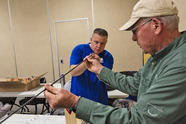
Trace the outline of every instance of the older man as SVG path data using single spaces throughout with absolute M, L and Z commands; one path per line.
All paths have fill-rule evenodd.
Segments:
M 127 77 L 117 72 L 114 72 L 104 67 L 92 56 L 87 57 L 87 66 L 89 70 L 95 73 L 99 76 L 99 79 L 112 86 L 126 93 L 139 96 L 136 105 L 132 106 L 130 110 L 123 108 L 115 108 L 107 106 L 85 99 L 85 98 L 76 96 L 62 89 L 57 89 L 46 85 L 45 95 L 52 108 L 65 107 L 72 107 L 77 117 L 94 124 L 166 124 L 185 124 L 186 122 L 186 81 L 186 32 L 179 32 L 178 29 L 179 18 L 177 15 L 178 11 L 174 4 L 171 0 L 140 0 L 135 6 L 130 20 L 126 24 L 122 26 L 120 30 L 128 30 L 133 32 L 132 39 L 142 48 L 143 52 L 151 54 L 151 56 L 146 64 L 132 77 Z

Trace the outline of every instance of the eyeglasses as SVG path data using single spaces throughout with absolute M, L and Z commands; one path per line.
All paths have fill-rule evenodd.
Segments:
M 137 30 L 135 30 L 142 26 L 151 21 L 153 19 L 151 18 L 141 24 L 131 29 L 131 30 L 135 36 Z

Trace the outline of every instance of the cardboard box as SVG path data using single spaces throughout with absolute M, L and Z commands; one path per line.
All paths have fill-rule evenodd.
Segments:
M 47 73 L 45 73 L 41 75 L 36 77 L 22 78 L 0 78 L 0 92 L 18 92 L 27 91 L 38 86 L 39 84 L 40 86 L 40 78 L 46 74 Z

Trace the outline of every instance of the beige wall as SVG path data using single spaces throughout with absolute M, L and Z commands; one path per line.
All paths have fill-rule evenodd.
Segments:
M 11 38 L 12 40 L 11 35 L 10 26 L 8 13 L 7 9 L 8 10 L 7 4 L 6 0 L 0 0 L 0 59 L 1 57 L 0 64 L 0 75 L 1 75 L 0 77 L 7 76 L 12 75 L 10 76 L 15 76 L 15 68 L 14 63 L 13 48 Z
M 81 43 L 88 43 L 89 37 L 92 33 L 93 29 L 97 27 L 105 28 L 109 34 L 108 45 L 107 43 L 106 49 L 111 52 L 114 58 L 114 71 L 137 70 L 142 67 L 142 60 L 141 51 L 137 44 L 131 40 L 132 33 L 119 31 L 119 28 L 129 19 L 133 7 L 138 0 L 5 0 L 0 0 L 0 56 L 1 60 L 0 65 L 0 77 L 14 77 L 18 75 L 20 77 L 28 77 L 34 75 L 39 75 L 45 72 L 49 73 L 46 75 L 48 83 L 59 77 L 58 70 L 58 63 L 57 56 L 64 61 L 64 64 L 60 64 L 59 66 L 60 73 L 66 73 L 69 69 L 69 60 L 71 52 L 74 46 Z M 181 10 L 179 14 L 181 16 L 180 29 L 183 30 L 186 24 L 184 14 L 185 9 L 184 6 L 185 0 L 180 0 L 178 1 L 174 0 L 180 10 Z M 88 28 L 87 25 L 87 20 L 60 22 L 56 21 L 69 20 L 79 18 L 88 18 Z M 66 78 L 66 80 L 70 80 L 70 73 Z M 11 13 L 9 17 L 9 8 Z M 8 1 L 10 6 L 8 8 Z M 16 66 L 17 68 L 17 75 L 16 72 Z M 12 30 L 10 29 L 12 24 Z M 57 49 L 57 44 L 58 46 L 58 52 Z
M 130 17 L 132 10 L 133 6 L 135 5 L 138 0 L 117 0 L 117 2 L 113 0 L 95 0 L 94 4 L 95 14 L 95 25 L 98 27 L 103 27 L 108 30 L 109 34 L 109 38 L 108 43 L 106 47 L 112 54 L 114 58 L 114 66 L 113 70 L 116 71 L 133 70 L 137 70 L 142 66 L 142 62 L 141 51 L 137 44 L 131 40 L 132 33 L 130 32 L 119 31 L 119 29 Z
M 179 26 L 180 32 L 186 30 L 186 20 L 185 22 L 186 19 L 186 15 L 185 17 L 186 13 L 185 15 L 186 9 L 184 6 L 186 5 L 186 1 L 184 0 L 173 0 L 179 11 L 178 14 L 180 18 L 180 22 Z

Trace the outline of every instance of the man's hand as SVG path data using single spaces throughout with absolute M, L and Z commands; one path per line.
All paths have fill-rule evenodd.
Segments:
M 101 60 L 99 56 L 96 54 L 90 54 L 89 56 L 85 57 L 86 61 L 85 62 L 87 67 L 89 71 L 93 72 L 99 75 L 103 67 L 100 63 L 100 59 Z
M 71 70 L 71 75 L 74 76 L 78 76 L 82 74 L 87 68 L 86 64 L 85 63 L 84 61 L 83 63 L 76 68 L 72 71 Z M 97 54 L 93 53 L 89 54 L 91 55 L 85 57 L 84 60 L 88 57 L 91 57 L 98 60 L 100 63 L 101 59 Z M 72 69 L 78 65 L 72 65 L 71 64 L 70 69 Z
M 61 88 L 57 88 L 53 87 L 48 84 L 45 85 L 46 91 L 45 89 L 44 95 L 49 103 L 52 109 L 67 108 L 71 108 L 75 105 L 79 98 L 79 97 L 66 90 Z
M 97 59 L 98 63 L 99 61 L 100 63 L 101 59 L 98 54 L 93 53 L 89 55 L 91 56 L 91 57 L 95 59 Z

